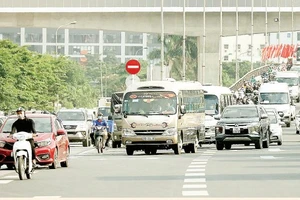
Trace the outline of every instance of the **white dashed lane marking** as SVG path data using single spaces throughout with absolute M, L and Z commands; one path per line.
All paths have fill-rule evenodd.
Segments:
M 204 152 L 203 151 L 202 155 L 197 158 L 193 160 L 186 171 L 185 176 L 182 193 L 183 196 L 207 196 L 209 195 L 207 189 L 205 174 L 205 168 L 208 161 L 216 151 L 210 150 L 208 150 Z
M 14 180 L 0 180 L 0 186 L 2 184 L 6 184 L 12 182 Z

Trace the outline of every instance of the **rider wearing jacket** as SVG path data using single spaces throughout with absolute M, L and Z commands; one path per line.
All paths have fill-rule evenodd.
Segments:
M 107 124 L 105 120 L 104 120 L 102 115 L 99 115 L 96 121 L 95 119 L 93 122 L 93 127 L 100 126 L 105 126 L 107 129 Z M 95 130 L 93 130 L 90 135 L 92 142 L 93 146 L 95 144 L 95 140 L 94 135 Z M 104 143 L 104 145 L 107 138 L 107 131 L 106 133 L 103 137 Z
M 21 132 L 22 131 L 30 133 L 33 133 L 33 137 L 36 134 L 35 125 L 34 121 L 31 119 L 26 117 L 25 114 L 25 109 L 21 107 L 19 107 L 16 111 L 17 116 L 18 114 L 18 118 L 12 125 L 11 135 L 17 132 Z M 33 164 L 35 167 L 36 163 L 36 159 L 35 150 L 34 139 L 32 138 L 27 140 L 30 142 L 32 151 L 32 158 Z

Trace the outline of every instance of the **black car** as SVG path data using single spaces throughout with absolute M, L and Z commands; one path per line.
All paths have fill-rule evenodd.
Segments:
M 256 149 L 267 148 L 269 147 L 270 139 L 270 124 L 267 112 L 262 106 L 258 105 L 246 105 L 234 105 L 226 107 L 223 112 L 221 116 L 215 116 L 215 119 L 219 120 L 217 123 L 215 131 L 216 148 L 222 151 L 225 145 L 225 149 L 231 149 L 232 144 L 244 144 L 248 146 L 250 143 L 254 143 Z

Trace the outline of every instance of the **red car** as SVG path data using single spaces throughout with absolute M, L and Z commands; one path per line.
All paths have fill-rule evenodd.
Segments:
M 61 122 L 55 115 L 49 114 L 26 114 L 27 117 L 32 119 L 35 123 L 35 128 L 37 132 L 36 137 L 34 137 L 35 144 L 36 148 L 35 149 L 37 161 L 37 165 L 44 166 L 48 166 L 52 169 L 56 169 L 60 163 L 60 167 L 68 167 L 68 159 L 70 152 L 70 148 L 67 133 L 63 126 Z M 7 137 L 10 134 L 12 125 L 17 119 L 17 115 L 10 115 L 5 121 L 3 125 L 0 130 L 0 165 L 6 165 L 10 169 L 14 169 L 14 160 L 12 156 L 11 157 L 13 146 L 15 140 Z

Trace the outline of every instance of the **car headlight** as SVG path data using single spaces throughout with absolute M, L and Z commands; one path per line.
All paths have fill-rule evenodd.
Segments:
M 177 134 L 177 132 L 175 128 L 170 128 L 166 130 L 165 130 L 163 134 L 165 136 L 171 136 Z
M 248 130 L 250 130 L 247 132 L 252 133 L 254 132 L 259 133 L 260 124 L 256 122 L 252 123 L 251 122 L 248 126 Z
M 215 126 L 210 126 L 212 127 L 206 127 L 206 128 L 207 131 L 205 132 L 210 133 L 214 133 L 215 131 Z
M 215 129 L 215 133 L 218 134 L 223 134 L 224 127 L 222 126 L 216 126 Z
M 3 148 L 4 147 L 6 143 L 4 141 L 0 141 L 0 148 Z
M 136 135 L 132 129 L 123 129 L 123 131 L 122 135 L 127 136 L 131 136 Z
M 40 141 L 36 143 L 38 147 L 42 147 L 47 146 L 51 144 L 51 139 L 45 139 L 47 140 Z

